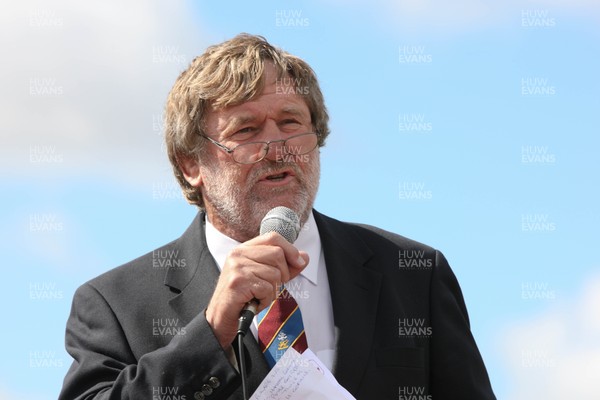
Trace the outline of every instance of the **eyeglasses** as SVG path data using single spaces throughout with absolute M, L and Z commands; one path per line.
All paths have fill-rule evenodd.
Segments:
M 281 153 L 277 150 L 278 159 L 284 160 L 288 160 L 290 156 L 295 156 L 307 154 L 315 149 L 318 144 L 318 133 L 309 132 L 292 136 L 286 139 L 268 141 L 245 143 L 230 148 L 205 135 L 201 135 L 212 143 L 232 156 L 233 160 L 240 164 L 251 164 L 256 163 L 262 160 L 267 156 L 271 144 L 282 142 L 281 149 Z

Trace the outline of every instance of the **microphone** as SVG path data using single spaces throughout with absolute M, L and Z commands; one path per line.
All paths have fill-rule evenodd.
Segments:
M 285 238 L 288 242 L 293 244 L 297 238 L 301 229 L 299 216 L 292 210 L 283 206 L 279 206 L 270 210 L 261 221 L 260 228 L 260 235 L 270 232 L 276 232 Z M 241 312 L 238 325 L 238 334 L 245 335 L 254 317 L 257 313 L 259 302 L 256 298 L 249 301 Z
M 301 229 L 299 216 L 292 210 L 283 206 L 279 206 L 270 210 L 261 221 L 260 230 L 260 235 L 270 232 L 277 232 L 286 239 L 289 243 L 293 244 L 297 238 Z

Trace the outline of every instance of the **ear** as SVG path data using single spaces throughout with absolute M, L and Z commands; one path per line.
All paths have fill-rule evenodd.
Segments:
M 196 187 L 200 187 L 202 183 L 201 169 L 199 163 L 198 159 L 191 157 L 180 157 L 178 161 L 179 166 L 186 180 L 191 186 Z

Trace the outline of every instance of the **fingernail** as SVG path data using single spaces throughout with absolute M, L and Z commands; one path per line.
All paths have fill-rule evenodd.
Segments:
M 306 262 L 303 257 L 299 256 L 297 261 L 300 266 L 305 266 L 306 264 Z

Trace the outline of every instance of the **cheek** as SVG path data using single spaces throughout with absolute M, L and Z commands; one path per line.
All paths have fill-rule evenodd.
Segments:
M 244 187 L 248 185 L 252 177 L 252 165 L 244 165 L 233 162 L 233 164 L 229 163 L 223 163 L 216 169 L 215 178 L 222 183 L 232 186 L 240 187 Z
M 320 167 L 320 155 L 317 150 L 309 154 L 310 157 L 308 161 L 304 166 L 304 170 L 309 171 L 318 171 Z
M 245 167 L 235 162 L 229 154 L 216 148 L 211 148 L 202 159 L 203 168 L 211 173 L 219 180 L 219 176 L 235 176 L 240 175 L 240 167 Z
M 252 176 L 253 171 L 254 171 L 258 164 L 242 165 L 244 164 L 236 164 L 238 165 L 234 166 L 235 170 L 235 176 L 239 179 L 237 180 L 241 183 L 247 182 Z

